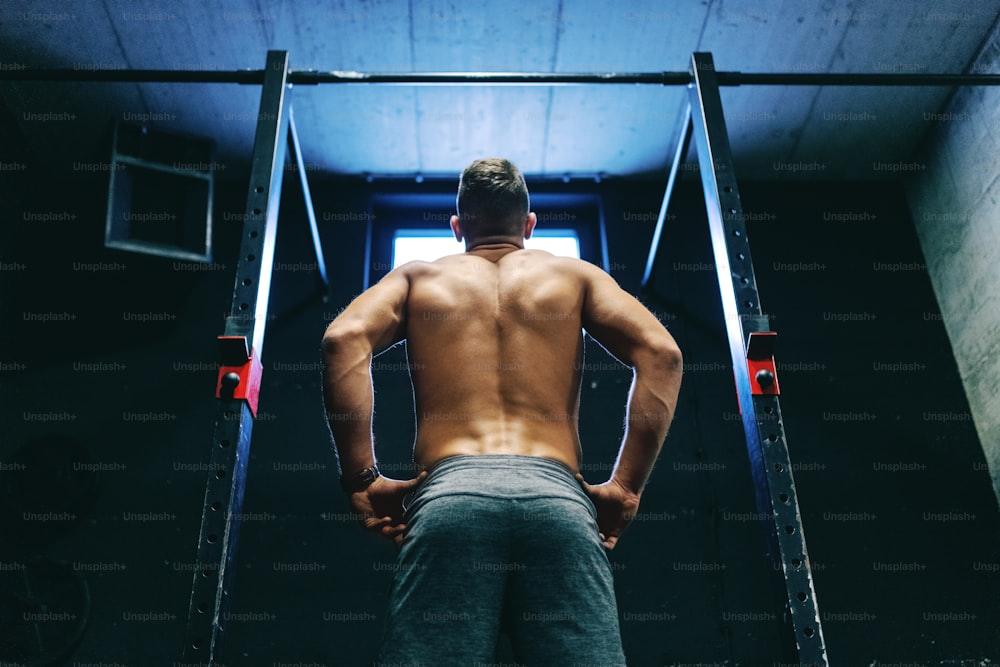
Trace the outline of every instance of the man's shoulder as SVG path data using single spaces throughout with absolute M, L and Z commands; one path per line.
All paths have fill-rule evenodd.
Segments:
M 410 279 L 438 271 L 442 268 L 436 261 L 416 260 L 412 260 L 395 267 L 391 273 Z
M 530 249 L 523 249 L 504 257 L 502 262 L 488 264 L 500 269 L 504 264 L 519 273 L 530 267 L 556 275 L 586 278 L 596 272 L 603 273 L 602 269 L 587 261 L 577 258 L 554 255 L 544 250 Z M 469 276 L 469 271 L 478 268 L 485 259 L 463 253 L 441 257 L 432 261 L 414 260 L 398 266 L 394 271 L 412 281 L 416 279 L 457 276 Z
M 574 274 L 585 278 L 591 276 L 596 273 L 600 275 L 604 273 L 603 269 L 588 261 L 573 257 L 553 255 L 544 251 L 532 251 L 535 252 L 544 253 L 546 266 L 558 271 L 563 274 Z
M 562 270 L 573 271 L 585 271 L 591 268 L 597 268 L 592 264 L 584 260 L 573 257 L 559 255 L 555 255 L 547 251 L 538 249 L 524 249 L 516 253 L 519 258 L 527 262 L 541 266 L 557 268 Z

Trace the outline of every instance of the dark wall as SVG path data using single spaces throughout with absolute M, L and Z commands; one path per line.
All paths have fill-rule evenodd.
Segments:
M 34 175 L 29 168 L 3 177 L 4 225 L 2 288 L 2 528 L 0 580 L 9 592 L 30 576 L 49 582 L 52 607 L 82 619 L 78 578 L 90 586 L 90 618 L 72 661 L 148 665 L 179 660 L 214 416 L 215 342 L 231 298 L 233 264 L 246 191 L 238 179 L 218 184 L 215 211 L 215 263 L 201 265 L 105 250 L 102 245 L 107 179 L 100 175 Z M 980 448 L 901 192 L 885 185 L 746 183 L 743 192 L 762 303 L 780 336 L 777 353 L 784 419 L 832 664 L 960 664 L 961 659 L 999 658 L 994 631 L 1000 621 L 1000 519 Z M 394 554 L 392 546 L 360 532 L 340 491 L 320 399 L 319 340 L 326 323 L 361 289 L 368 185 L 355 178 L 312 183 L 333 288 L 326 303 L 320 298 L 299 194 L 287 178 L 264 356 L 261 410 L 254 432 L 226 664 L 369 665 L 376 652 Z M 699 188 L 685 179 L 675 198 L 654 283 L 641 297 L 676 336 L 685 354 L 685 377 L 675 423 L 634 524 L 612 555 L 626 650 L 633 665 L 769 665 L 779 660 L 772 603 Z M 591 482 L 605 479 L 617 447 L 630 374 L 592 342 L 587 349 L 581 418 L 585 474 Z M 606 182 L 592 186 L 604 195 L 612 273 L 627 289 L 637 292 L 663 183 Z M 383 467 L 396 477 L 408 476 L 414 414 L 402 347 L 376 359 L 376 436 Z M 2 605 L 12 644 L 25 630 L 8 595 Z M 78 623 L 66 617 L 45 626 L 70 637 Z

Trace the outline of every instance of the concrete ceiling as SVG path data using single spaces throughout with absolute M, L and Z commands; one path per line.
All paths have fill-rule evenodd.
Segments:
M 141 0 L 61 3 L 6 1 L 0 3 L 0 68 L 262 69 L 267 49 L 288 49 L 293 70 L 622 72 L 627 71 L 687 71 L 692 51 L 711 51 L 718 70 L 751 72 L 964 73 L 1000 13 L 996 0 L 881 0 L 870 2 L 842 0 L 734 0 L 596 2 L 588 0 L 539 0 L 498 3 L 433 0 L 295 1 L 236 0 L 227 2 Z M 685 91 L 680 87 L 618 85 L 546 87 L 432 87 L 298 85 L 291 95 L 308 168 L 320 173 L 455 174 L 477 156 L 509 156 L 528 174 L 654 175 L 667 170 Z M 873 179 L 892 175 L 872 165 L 909 160 L 952 91 L 942 87 L 900 88 L 746 86 L 723 89 L 723 103 L 741 178 Z M 231 84 L 0 83 L 0 94 L 35 157 L 52 171 L 70 173 L 81 164 L 109 159 L 111 120 L 147 121 L 152 127 L 213 138 L 223 175 L 243 173 L 251 150 L 260 87 Z M 780 164 L 821 162 L 822 169 L 795 173 Z

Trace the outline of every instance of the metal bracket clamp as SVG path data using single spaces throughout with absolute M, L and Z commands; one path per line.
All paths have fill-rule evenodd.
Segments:
M 749 332 L 747 347 L 747 357 L 748 373 L 751 380 L 751 395 L 780 395 L 773 352 L 777 334 L 769 331 Z
M 257 417 L 259 394 L 262 372 L 262 366 L 255 349 L 249 348 L 246 336 L 228 336 L 222 335 L 218 337 L 221 363 L 218 376 L 215 394 L 217 398 L 240 399 L 246 401 L 253 416 Z

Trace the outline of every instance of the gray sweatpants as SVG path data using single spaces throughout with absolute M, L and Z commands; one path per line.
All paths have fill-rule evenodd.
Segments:
M 625 666 L 610 566 L 598 534 L 595 509 L 568 467 L 550 458 L 510 455 L 453 456 L 438 462 L 407 504 L 405 518 L 409 531 L 400 551 L 392 584 L 380 659 L 381 666 L 474 667 L 496 663 L 496 645 L 502 628 L 510 639 L 517 663 L 528 667 Z

